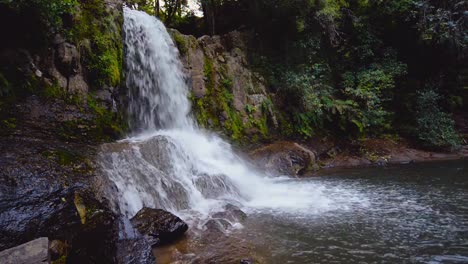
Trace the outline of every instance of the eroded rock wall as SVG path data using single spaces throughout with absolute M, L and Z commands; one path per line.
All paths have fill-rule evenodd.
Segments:
M 118 138 L 124 129 L 121 104 L 119 99 L 122 89 L 122 56 L 123 52 L 121 26 L 123 20 L 122 0 L 78 0 L 72 15 L 63 19 L 64 27 L 50 36 L 44 36 L 46 46 L 24 45 L 19 41 L 8 40 L 15 45 L 0 45 L 0 251 L 43 236 L 67 246 L 66 255 L 55 256 L 70 263 L 115 263 L 117 232 L 116 217 L 105 198 L 95 191 L 95 183 L 99 177 L 95 163 L 96 145 Z M 6 4 L 0 3 L 3 14 L 10 12 L 23 12 L 23 10 L 4 9 Z M 23 23 L 31 22 L 25 19 Z
M 253 142 L 269 138 L 272 131 L 278 127 L 273 107 L 271 96 L 267 91 L 263 77 L 251 69 L 247 61 L 247 46 L 250 39 L 249 34 L 235 31 L 222 36 L 204 36 L 200 38 L 184 35 L 175 30 L 170 31 L 179 49 L 181 57 L 187 72 L 188 82 L 191 87 L 194 114 L 199 124 L 203 127 L 221 131 L 236 141 L 245 142 Z

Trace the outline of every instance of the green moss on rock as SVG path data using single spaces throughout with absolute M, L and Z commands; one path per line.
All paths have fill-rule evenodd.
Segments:
M 174 30 L 172 36 L 177 47 L 181 55 L 183 55 L 187 54 L 189 47 L 189 46 L 184 36 L 182 36 L 179 32 L 175 31 Z
M 221 131 L 235 142 L 240 143 L 249 143 L 265 139 L 269 137 L 268 120 L 267 115 L 268 111 L 264 109 L 258 109 L 251 105 L 246 105 L 242 112 L 234 107 L 233 80 L 236 76 L 230 76 L 229 72 L 228 65 L 215 63 L 211 57 L 205 55 L 204 60 L 204 75 L 206 94 L 200 98 L 191 97 L 195 115 L 199 124 L 204 127 Z M 262 115 L 254 114 L 260 110 Z
M 89 0 L 80 2 L 79 12 L 74 17 L 75 22 L 68 33 L 68 38 L 79 47 L 84 54 L 84 63 L 86 68 L 89 73 L 89 78 L 91 87 L 100 88 L 106 85 L 114 87 L 119 86 L 122 80 L 123 48 L 121 26 L 123 22 L 123 18 L 121 13 L 107 10 L 105 1 L 99 0 Z

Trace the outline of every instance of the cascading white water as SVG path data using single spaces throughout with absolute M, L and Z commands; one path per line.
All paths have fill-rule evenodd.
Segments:
M 127 85 L 130 89 L 129 96 L 130 101 L 129 108 L 131 127 L 135 132 L 153 132 L 160 128 L 169 129 L 174 128 L 183 129 L 193 128 L 193 122 L 188 116 L 190 112 L 190 105 L 188 101 L 188 90 L 186 85 L 181 63 L 178 57 L 177 49 L 174 45 L 164 25 L 159 20 L 144 13 L 125 8 L 124 13 L 125 18 L 124 27 L 126 56 L 125 60 L 126 70 L 125 76 Z
M 195 215 L 199 217 L 205 217 L 218 210 L 226 203 L 233 203 L 245 208 L 264 208 L 273 210 L 310 212 L 331 208 L 331 200 L 325 197 L 322 186 L 311 183 L 294 182 L 283 178 L 269 178 L 257 173 L 232 151 L 230 145 L 215 135 L 200 131 L 190 115 L 190 103 L 188 99 L 188 91 L 177 49 L 163 24 L 157 19 L 142 12 L 124 8 L 124 17 L 126 77 L 130 100 L 129 111 L 131 118 L 132 137 L 117 143 L 103 146 L 101 153 L 102 167 L 116 187 L 114 200 L 118 203 L 121 212 L 130 217 L 144 206 L 169 210 L 179 215 Z

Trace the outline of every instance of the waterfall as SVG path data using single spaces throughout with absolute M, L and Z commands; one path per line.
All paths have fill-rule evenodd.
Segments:
M 125 52 L 126 70 L 125 75 L 129 92 L 129 109 L 131 133 L 130 137 L 117 143 L 104 145 L 100 153 L 101 164 L 104 172 L 115 185 L 111 198 L 117 203 L 121 213 L 129 217 L 137 213 L 143 206 L 164 209 L 180 215 L 196 215 L 200 217 L 206 217 L 220 209 L 227 203 L 232 203 L 245 208 L 267 208 L 273 210 L 297 210 L 308 211 L 319 210 L 330 206 L 329 200 L 322 195 L 323 188 L 310 183 L 293 182 L 283 178 L 269 178 L 254 171 L 232 150 L 230 145 L 214 134 L 210 134 L 199 129 L 190 114 L 191 105 L 188 98 L 189 88 L 186 83 L 178 52 L 164 25 L 157 19 L 142 12 L 125 8 L 124 13 Z
M 163 23 L 155 18 L 144 13 L 125 8 L 124 13 L 125 19 L 124 24 L 125 48 L 126 85 L 129 89 L 129 102 L 130 126 L 135 134 L 146 132 L 150 133 L 159 129 L 169 129 L 173 128 L 184 129 L 189 129 L 193 127 L 193 123 L 189 116 L 191 106 L 188 100 L 188 91 L 177 50 Z

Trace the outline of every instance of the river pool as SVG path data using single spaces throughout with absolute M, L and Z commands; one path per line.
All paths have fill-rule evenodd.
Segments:
M 254 247 L 266 257 L 268 263 L 468 263 L 468 160 L 415 164 L 399 166 L 322 171 L 321 175 L 303 179 L 281 179 L 285 181 L 296 181 L 300 183 L 315 184 L 321 189 L 322 195 L 329 198 L 330 202 L 320 210 L 300 212 L 282 212 L 266 209 L 247 209 L 249 216 L 242 229 L 236 231 L 232 234 L 252 243 Z

